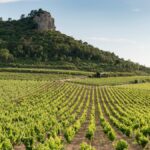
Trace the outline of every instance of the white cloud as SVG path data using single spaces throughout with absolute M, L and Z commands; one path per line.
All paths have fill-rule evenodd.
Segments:
M 7 3 L 20 1 L 22 0 L 0 0 L 0 3 Z
M 29 2 L 34 1 L 41 1 L 39 0 L 0 0 L 0 4 L 5 3 L 10 3 L 14 2 L 27 1 Z
M 123 43 L 132 44 L 136 44 L 136 41 L 124 38 L 114 38 L 100 37 L 92 37 L 87 39 L 98 42 L 109 43 Z
M 38 1 L 42 1 L 40 0 L 0 0 L 0 3 L 7 3 L 18 2 L 23 1 L 27 2 Z

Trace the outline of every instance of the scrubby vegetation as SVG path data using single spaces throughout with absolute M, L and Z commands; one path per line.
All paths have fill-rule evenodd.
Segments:
M 86 144 L 88 143 L 83 142 L 80 146 L 80 150 L 95 150 L 95 148 L 94 148 L 90 145 Z
M 126 141 L 122 140 L 121 140 L 117 142 L 116 145 L 116 150 L 127 150 L 128 149 L 128 145 Z

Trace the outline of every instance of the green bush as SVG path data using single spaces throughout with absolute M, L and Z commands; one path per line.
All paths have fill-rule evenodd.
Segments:
M 36 150 L 63 150 L 63 146 L 61 138 L 57 137 L 53 138 L 54 137 L 50 137 L 49 139 L 44 142 L 46 143 L 41 144 L 41 143 L 37 146 L 39 147 L 34 149 Z
M 81 125 L 80 121 L 79 120 L 74 124 L 73 128 L 74 127 L 75 132 L 76 132 L 80 129 Z
M 94 133 L 96 129 L 95 124 L 91 124 L 88 128 L 87 132 L 86 133 L 86 137 L 90 140 L 94 137 Z
M 24 144 L 25 144 L 26 148 L 30 150 L 30 148 L 31 150 L 34 143 L 34 141 L 33 137 L 25 137 L 22 139 Z
M 2 143 L 2 150 L 12 150 L 13 148 L 13 147 L 9 139 L 5 139 Z
M 135 84 L 139 83 L 139 80 L 135 80 L 134 82 Z
M 111 127 L 110 126 L 109 127 L 107 123 L 106 126 L 104 128 L 104 133 L 109 133 L 107 132 L 111 131 Z
M 112 141 L 114 141 L 116 137 L 115 133 L 113 131 L 109 131 L 108 134 L 108 138 Z
M 147 127 L 143 127 L 142 130 L 143 135 L 148 136 L 150 136 L 150 126 L 145 126 Z
M 65 134 L 64 135 L 68 143 L 70 143 L 72 140 L 75 134 L 75 132 L 74 128 L 70 127 L 65 131 Z
M 37 146 L 39 147 L 34 149 L 36 150 L 49 150 L 48 146 L 45 145 L 41 143 Z
M 128 136 L 128 138 L 131 134 L 131 129 L 129 128 L 127 128 L 125 132 L 126 136 Z
M 148 138 L 144 136 L 140 136 L 139 139 L 138 143 L 143 147 L 144 147 L 148 144 L 149 140 Z
M 63 149 L 63 145 L 61 139 L 59 137 L 51 138 L 53 137 L 49 138 L 48 143 L 49 145 L 49 149 L 52 150 L 62 150 Z
M 95 150 L 95 148 L 94 148 L 90 145 L 86 144 L 88 143 L 83 142 L 80 146 L 80 150 Z
M 126 141 L 121 139 L 122 140 L 120 140 L 116 143 L 115 148 L 117 150 L 127 150 L 128 149 L 128 145 Z
M 144 147 L 148 144 L 149 140 L 148 138 L 143 135 L 140 131 L 137 131 L 136 136 L 135 137 L 138 143 L 143 147 Z

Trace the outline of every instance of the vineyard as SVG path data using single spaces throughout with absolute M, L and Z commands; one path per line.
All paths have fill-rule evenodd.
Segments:
M 108 83 L 114 83 L 114 79 L 110 81 L 110 79 L 104 79 L 103 85 L 107 82 L 106 86 L 102 86 L 99 84 L 91 84 L 92 83 L 91 79 L 76 79 L 76 81 L 68 82 L 67 77 L 58 75 L 41 75 L 33 80 L 34 77 L 29 80 L 31 75 L 21 74 L 6 77 L 2 72 L 0 76 L 0 150 L 123 150 L 127 149 L 132 150 L 150 150 L 150 83 L 133 84 L 129 84 L 114 86 L 108 86 Z M 127 83 L 127 79 L 123 82 L 123 78 L 121 78 L 121 83 Z M 145 76 L 141 78 L 141 80 L 145 80 Z M 87 80 L 90 80 L 90 84 L 87 84 Z M 136 77 L 133 81 L 140 78 Z M 97 82 L 93 79 L 93 83 Z M 69 76 L 68 77 L 74 78 L 75 77 Z
M 72 81 L 75 83 L 90 85 L 101 85 L 99 86 L 112 85 L 112 86 L 115 85 L 130 84 L 137 83 L 141 83 L 150 82 L 150 77 L 148 76 L 131 76 L 127 77 L 117 77 L 101 78 L 85 78 L 83 81 L 83 79 Z

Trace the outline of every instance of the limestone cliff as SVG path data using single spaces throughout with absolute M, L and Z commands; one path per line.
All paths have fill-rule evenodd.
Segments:
M 42 31 L 55 30 L 55 24 L 54 19 L 49 12 L 43 11 L 39 13 L 34 16 L 33 20 L 37 23 L 37 27 L 39 31 Z

